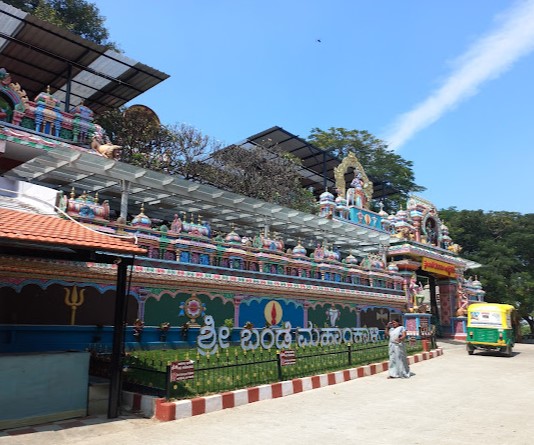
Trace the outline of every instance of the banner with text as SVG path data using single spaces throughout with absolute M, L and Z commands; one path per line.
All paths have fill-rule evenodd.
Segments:
M 422 258 L 422 270 L 450 277 L 455 277 L 456 275 L 455 266 L 452 264 L 432 259 L 428 258 Z

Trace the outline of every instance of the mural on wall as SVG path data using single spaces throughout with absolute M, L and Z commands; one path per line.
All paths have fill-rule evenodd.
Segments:
M 273 299 L 269 297 L 254 297 L 250 298 L 244 297 L 239 307 L 239 325 L 243 326 L 248 322 L 259 328 L 274 325 L 281 325 L 286 322 L 290 322 L 292 326 L 303 326 L 303 307 L 301 302 L 295 300 Z
M 170 323 L 171 326 L 181 326 L 188 322 L 203 325 L 205 315 L 211 315 L 218 326 L 222 325 L 225 319 L 234 319 L 234 306 L 232 294 L 225 294 L 205 292 L 179 292 L 166 289 L 147 289 L 148 295 L 147 299 L 144 305 L 144 311 L 142 317 L 146 325 L 159 325 L 162 323 Z
M 189 322 L 193 324 L 197 324 L 205 315 L 206 306 L 197 296 L 194 292 L 189 298 L 180 304 L 180 309 L 179 316 L 185 316 L 189 318 Z
M 281 304 L 275 300 L 270 300 L 265 306 L 264 312 L 264 316 L 266 321 L 265 325 L 277 325 L 281 322 L 283 315 L 283 310 Z
M 388 308 L 380 307 L 369 307 L 362 309 L 360 314 L 361 324 L 362 327 L 377 327 L 380 329 L 384 329 L 386 325 L 389 321 L 391 319 L 392 313 Z
M 0 323 L 47 325 L 113 325 L 114 321 L 115 301 L 115 291 L 108 286 L 86 285 L 89 283 L 72 283 L 61 281 L 49 282 L 45 281 L 33 280 L 27 284 L 22 283 L 15 288 L 11 287 L 2 287 L 0 293 Z M 135 297 L 130 294 L 127 304 L 127 320 L 129 324 L 133 323 L 137 317 L 138 303 Z
M 83 305 L 85 301 L 85 293 L 86 289 L 82 289 L 78 291 L 77 285 L 70 287 L 64 287 L 65 293 L 65 297 L 64 301 L 67 306 L 71 308 L 71 314 L 70 325 L 75 325 L 76 317 L 76 311 L 79 307 Z
M 313 325 L 320 328 L 327 327 L 358 327 L 357 324 L 356 307 L 347 306 L 320 302 L 320 303 L 311 304 L 308 310 L 308 319 Z

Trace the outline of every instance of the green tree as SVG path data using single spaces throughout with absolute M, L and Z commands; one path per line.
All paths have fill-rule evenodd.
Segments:
M 316 203 L 312 193 L 301 187 L 298 171 L 299 160 L 274 146 L 246 148 L 241 146 L 234 146 L 221 149 L 220 143 L 191 126 L 186 124 L 163 126 L 152 111 L 144 107 L 136 106 L 129 109 L 124 108 L 108 111 L 97 117 L 95 121 L 102 126 L 113 143 L 122 146 L 120 157 L 121 161 L 149 169 L 182 176 L 183 178 L 209 184 L 233 192 L 307 212 L 315 212 Z
M 105 25 L 105 18 L 100 15 L 100 12 L 96 5 L 84 0 L 5 0 L 6 3 L 31 14 L 38 18 L 70 31 L 88 40 L 114 50 L 120 51 L 114 42 L 109 41 L 109 33 Z
M 104 128 L 108 137 L 116 144 L 122 146 L 120 157 L 121 161 L 156 171 L 180 175 L 186 179 L 202 180 L 202 175 L 205 171 L 202 161 L 213 151 L 220 149 L 220 144 L 197 129 L 187 124 L 161 125 L 157 117 L 150 109 L 140 106 L 136 106 L 128 109 L 123 108 L 107 111 L 94 120 Z
M 454 207 L 440 211 L 440 215 L 449 227 L 451 237 L 464 248 L 462 255 L 466 258 L 480 263 L 482 267 L 471 272 L 478 275 L 486 293 L 486 301 L 512 304 L 517 308 L 520 316 L 528 322 L 534 334 L 534 321 L 533 317 L 534 309 L 534 214 L 523 215 L 515 212 L 490 212 L 486 213 L 480 210 L 472 211 L 465 210 L 457 211 Z
M 354 130 L 349 130 L 342 128 L 331 128 L 325 131 L 315 127 L 308 138 L 309 142 L 315 146 L 331 153 L 341 159 L 350 152 L 354 153 L 364 168 L 368 176 L 372 177 L 374 181 L 380 181 L 396 192 L 383 200 L 385 210 L 391 213 L 400 209 L 399 205 L 407 200 L 409 194 L 425 190 L 425 188 L 416 184 L 412 169 L 413 163 L 404 159 L 390 150 L 384 142 L 366 131 Z
M 208 162 L 204 164 L 203 177 L 213 185 L 230 191 L 313 214 L 317 210 L 316 201 L 312 193 L 301 186 L 299 170 L 300 160 L 279 148 L 275 145 L 267 147 L 258 145 L 250 147 L 235 145 L 215 152 Z

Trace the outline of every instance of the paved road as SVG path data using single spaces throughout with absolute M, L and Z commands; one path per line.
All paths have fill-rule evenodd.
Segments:
M 0 445 L 15 444 L 35 445 L 44 443 L 52 445 L 118 445 L 134 443 L 149 445 L 204 443 L 212 445 L 261 445 L 266 444 L 289 445 L 359 444 L 382 445 L 416 444 L 525 445 L 534 443 L 534 344 L 517 344 L 512 358 L 488 353 L 478 353 L 468 357 L 463 344 L 440 342 L 445 352 L 443 356 L 412 365 L 412 370 L 416 375 L 406 380 L 389 380 L 384 373 L 277 399 L 268 400 L 186 419 L 163 423 L 147 419 L 117 421 L 104 424 L 51 432 L 41 432 L 23 436 L 0 438 Z

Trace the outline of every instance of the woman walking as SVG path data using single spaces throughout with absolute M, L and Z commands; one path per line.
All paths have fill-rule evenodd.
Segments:
M 404 327 L 400 325 L 396 319 L 386 325 L 385 334 L 389 339 L 389 364 L 388 371 L 389 373 L 388 378 L 408 378 L 412 375 L 408 364 L 404 340 L 406 337 L 406 331 Z

